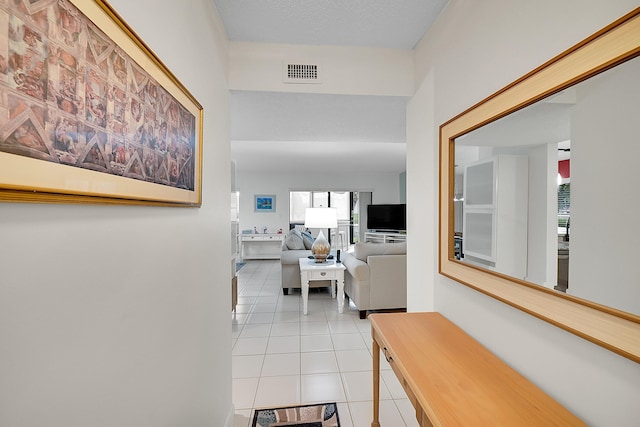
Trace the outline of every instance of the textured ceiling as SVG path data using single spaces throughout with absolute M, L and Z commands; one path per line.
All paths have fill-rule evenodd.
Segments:
M 306 171 L 315 169 L 322 163 L 327 174 L 348 171 L 358 172 L 370 171 L 399 173 L 406 169 L 406 98 L 394 97 L 303 94 L 233 91 L 231 95 L 231 153 L 238 171 L 261 171 L 282 170 L 282 165 L 286 163 L 286 170 Z M 264 43 L 380 47 L 410 49 L 414 47 L 437 17 L 448 0 L 214 0 L 230 40 Z
M 412 49 L 434 21 L 447 0 L 250 0 L 215 0 L 230 40 L 286 44 L 367 46 Z

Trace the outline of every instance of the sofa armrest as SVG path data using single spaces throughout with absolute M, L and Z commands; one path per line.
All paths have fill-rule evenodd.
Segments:
M 407 300 L 407 268 L 406 255 L 376 255 L 367 257 L 368 264 L 370 269 L 370 301 L 373 307 L 382 308 L 406 308 Z
M 357 281 L 368 281 L 370 276 L 369 271 L 369 267 L 366 262 L 360 260 L 356 258 L 351 253 L 345 253 L 342 257 L 342 262 L 349 274 Z

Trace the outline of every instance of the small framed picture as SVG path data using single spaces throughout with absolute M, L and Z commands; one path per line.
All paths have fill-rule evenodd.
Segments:
M 254 210 L 257 212 L 275 212 L 276 204 L 276 195 L 254 195 Z

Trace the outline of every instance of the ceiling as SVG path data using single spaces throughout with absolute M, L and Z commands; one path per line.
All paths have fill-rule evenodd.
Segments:
M 398 173 L 405 170 L 406 158 L 406 105 L 408 97 L 365 96 L 233 91 L 231 95 L 231 153 L 238 171 L 262 171 L 283 170 L 283 163 L 288 171 L 305 171 L 316 169 L 320 163 L 326 173 L 353 172 L 383 172 Z M 239 41 L 287 44 L 357 46 L 412 49 L 437 17 L 448 0 L 214 0 L 230 41 Z
M 447 1 L 445 0 L 254 0 L 214 0 L 224 23 L 229 40 L 285 44 L 360 46 L 412 49 L 435 20 Z
M 406 151 L 405 136 L 405 120 L 406 98 L 400 97 L 332 95 L 289 93 L 233 92 L 231 96 L 231 113 L 232 157 L 236 160 L 238 169 L 263 172 L 276 169 L 297 172 L 317 169 L 318 165 L 325 165 L 324 171 L 333 173 L 341 171 L 362 172 L 401 172 L 405 170 Z M 366 152 L 366 161 L 362 160 Z

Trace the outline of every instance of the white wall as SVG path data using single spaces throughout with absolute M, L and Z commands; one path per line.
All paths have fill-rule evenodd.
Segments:
M 413 56 L 412 50 L 357 47 L 290 45 L 237 42 L 231 42 L 229 60 L 230 89 L 234 90 L 384 96 L 412 96 L 414 91 Z M 286 232 L 289 222 L 289 191 L 298 190 L 373 191 L 373 203 L 400 203 L 402 198 L 400 176 L 396 174 L 379 173 L 361 174 L 291 173 L 253 173 L 244 169 L 239 163 L 237 171 L 240 199 L 240 230 L 256 228 L 261 232 L 265 225 L 271 232 L 281 228 Z M 290 60 L 321 64 L 322 84 L 283 84 L 282 74 L 283 62 Z M 276 213 L 254 213 L 253 201 L 256 194 L 276 194 Z M 286 163 L 282 169 L 286 171 Z M 366 154 L 363 159 L 366 163 Z
M 407 198 L 407 233 L 412 237 L 407 239 L 407 311 L 433 311 L 435 306 L 434 281 L 423 278 L 435 276 L 437 269 L 437 253 L 438 193 L 438 143 L 435 118 L 435 105 L 433 92 L 435 73 L 431 68 L 408 105 L 407 112 L 407 180 L 406 184 Z M 419 257 L 414 257 L 409 254 L 419 254 Z M 416 264 L 411 265 L 410 260 Z
M 231 404 L 230 292 L 229 181 L 228 93 L 226 80 L 227 40 L 209 0 L 179 2 L 168 0 L 109 0 L 112 5 L 205 107 L 204 140 L 203 205 L 198 209 L 143 207 L 51 205 L 0 203 L 0 425 L 13 427 L 40 426 L 62 427 L 75 426 L 230 426 Z
M 529 185 L 527 259 L 527 276 L 525 280 L 551 288 L 557 284 L 558 245 L 557 218 L 557 144 L 547 144 L 531 148 L 528 155 L 529 161 Z
M 335 94 L 395 96 L 413 96 L 413 67 L 411 50 L 356 47 L 290 45 L 238 42 L 231 42 L 230 47 L 230 90 L 248 90 L 282 92 L 328 93 Z M 283 82 L 283 62 L 292 60 L 305 64 L 319 64 L 321 68 L 321 84 L 288 84 Z
M 289 227 L 289 191 L 373 191 L 373 203 L 400 203 L 399 174 L 380 173 L 362 174 L 342 174 L 338 175 L 318 173 L 269 173 L 243 172 L 238 169 L 238 179 L 240 198 L 240 229 L 251 229 L 255 226 L 260 232 L 265 225 L 271 232 L 281 228 L 286 232 Z M 254 194 L 276 194 L 276 213 L 254 212 Z
M 636 251 L 640 234 L 637 225 L 640 202 L 637 196 L 640 192 L 638 172 L 640 122 L 637 117 L 640 106 L 640 86 L 637 79 L 640 74 L 640 60 L 635 59 L 582 84 L 577 91 L 578 101 L 572 116 L 571 205 L 572 211 L 570 228 L 569 293 L 632 313 L 640 314 L 640 265 L 637 261 Z
M 634 426 L 640 417 L 637 398 L 640 394 L 640 371 L 637 364 L 437 274 L 436 263 L 424 263 L 437 253 L 437 221 L 430 208 L 437 203 L 437 174 L 430 172 L 437 169 L 437 148 L 438 126 L 636 7 L 638 2 L 632 0 L 598 1 L 569 0 L 558 2 L 552 0 L 524 1 L 487 0 L 482 2 L 451 0 L 435 24 L 417 48 L 415 55 L 417 92 L 408 109 L 407 178 L 409 231 L 408 270 L 408 296 L 425 294 L 421 304 L 410 300 L 410 309 L 414 311 L 436 308 L 592 426 Z M 433 125 L 427 132 L 425 122 Z

